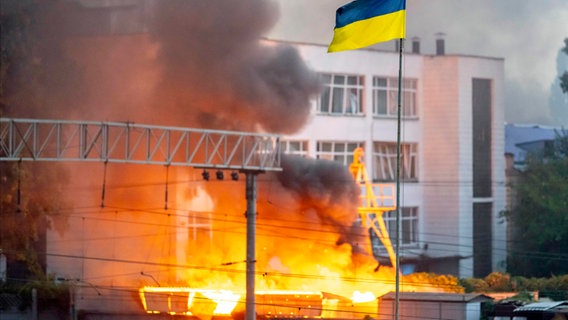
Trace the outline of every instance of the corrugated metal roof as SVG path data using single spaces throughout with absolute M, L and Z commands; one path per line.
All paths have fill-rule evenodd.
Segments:
M 548 126 L 534 125 L 528 125 L 506 124 L 505 127 L 505 153 L 513 154 L 515 163 L 524 162 L 526 154 L 526 151 L 519 147 L 520 144 L 535 143 L 535 142 L 550 141 L 555 139 L 557 134 L 556 131 L 562 129 Z
M 486 295 L 473 293 L 466 294 L 452 293 L 421 292 L 399 292 L 399 299 L 409 301 L 425 301 L 448 302 L 476 302 L 489 301 L 494 299 Z M 395 300 L 395 292 L 390 292 L 379 298 L 385 300 Z
M 520 312 L 533 311 L 547 311 L 560 307 L 564 305 L 568 306 L 568 301 L 552 301 L 550 302 L 540 302 L 532 303 L 519 307 L 514 310 L 514 313 Z

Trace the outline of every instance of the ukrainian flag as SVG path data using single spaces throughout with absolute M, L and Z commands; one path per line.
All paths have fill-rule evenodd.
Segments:
M 332 52 L 357 49 L 375 44 L 376 43 L 398 38 L 405 38 L 406 0 L 356 0 L 339 8 L 336 13 L 336 22 L 333 39 L 327 51 Z

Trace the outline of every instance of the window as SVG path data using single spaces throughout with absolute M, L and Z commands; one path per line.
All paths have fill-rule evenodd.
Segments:
M 358 147 L 363 146 L 363 142 L 318 142 L 317 147 L 316 153 L 316 158 L 320 159 L 324 159 L 336 161 L 341 163 L 345 165 L 350 165 L 353 160 L 353 151 Z
M 294 140 L 284 140 L 280 142 L 280 143 L 281 152 L 288 154 L 301 155 L 299 156 L 307 157 L 308 155 L 308 142 L 306 141 Z
M 492 253 L 494 249 L 492 247 L 492 216 L 493 204 L 490 202 L 478 202 L 473 204 L 473 272 L 475 277 L 482 277 L 490 273 L 492 269 Z
M 402 207 L 400 211 L 401 215 L 400 224 L 401 224 L 400 237 L 400 244 L 404 247 L 414 247 L 418 246 L 419 239 L 418 238 L 418 207 Z M 396 211 L 384 212 L 383 217 L 392 245 L 394 246 L 396 241 Z M 373 231 L 371 231 L 371 242 L 373 254 L 376 256 L 384 256 L 386 253 L 384 246 L 377 234 Z
M 417 234 L 418 236 L 418 218 L 417 214 L 418 208 L 416 207 L 402 207 L 400 211 L 401 215 L 400 224 L 401 222 L 401 234 L 400 232 L 401 245 L 411 246 L 412 245 L 416 245 L 418 242 Z M 385 212 L 383 215 L 388 232 L 392 242 L 396 241 L 396 211 L 391 211 L 389 212 Z
M 79 5 L 70 17 L 73 26 L 70 30 L 71 34 L 82 35 L 100 35 L 129 34 L 147 32 L 148 27 L 147 10 L 145 3 L 134 1 L 122 1 L 121 5 L 117 0 L 115 4 L 103 3 L 106 1 L 98 1 L 101 3 L 87 6 Z
M 212 214 L 208 213 L 205 217 L 203 213 L 192 212 L 188 212 L 187 221 L 188 241 L 203 248 L 208 245 L 211 249 L 213 242 Z M 197 190 L 198 194 L 199 194 L 203 191 Z
M 380 116 L 389 116 L 396 117 L 398 114 L 398 78 L 373 77 L 373 114 Z M 416 79 L 403 79 L 402 84 L 402 116 L 407 117 L 417 117 L 416 103 L 417 81 Z
M 318 113 L 325 114 L 363 114 L 363 102 L 364 77 L 355 75 L 331 74 L 322 74 L 321 78 L 324 86 L 324 90 L 319 99 L 318 108 Z
M 492 84 L 490 79 L 480 79 L 474 78 L 472 82 L 472 147 L 473 157 L 472 161 L 473 181 L 473 197 L 492 197 L 492 154 L 491 150 L 492 146 Z
M 396 143 L 386 142 L 375 142 L 373 152 L 373 179 L 379 181 L 396 181 L 397 150 L 397 146 Z M 417 143 L 403 143 L 401 146 L 401 180 L 406 181 L 416 181 L 418 178 L 417 168 L 418 162 L 417 147 Z

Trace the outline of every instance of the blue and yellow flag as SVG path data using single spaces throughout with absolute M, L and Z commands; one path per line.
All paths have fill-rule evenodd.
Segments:
M 332 52 L 357 49 L 375 44 L 376 43 L 398 38 L 405 38 L 405 34 L 406 0 L 356 0 L 339 8 L 336 13 L 336 22 L 333 39 L 327 51 Z

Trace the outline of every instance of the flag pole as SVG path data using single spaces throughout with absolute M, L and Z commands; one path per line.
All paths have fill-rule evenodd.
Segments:
M 400 184 L 401 162 L 401 125 L 402 103 L 402 63 L 404 39 L 400 37 L 399 42 L 399 62 L 398 79 L 397 126 L 397 150 L 396 173 L 396 232 L 395 255 L 396 259 L 395 274 L 395 320 L 399 320 L 399 298 L 400 276 L 400 212 L 401 214 L 400 205 Z

